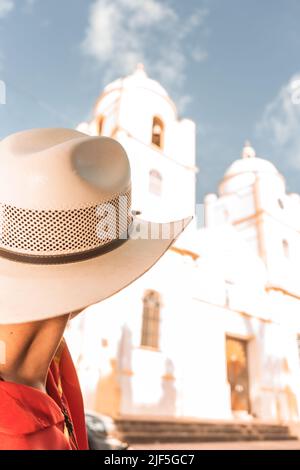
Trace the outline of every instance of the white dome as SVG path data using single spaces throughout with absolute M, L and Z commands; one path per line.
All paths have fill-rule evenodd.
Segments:
M 124 78 L 120 78 L 112 82 L 105 87 L 104 92 L 108 92 L 124 88 L 145 88 L 156 93 L 169 98 L 169 96 L 167 92 L 158 82 L 154 80 L 149 78 L 145 72 L 143 64 L 138 64 L 136 69 L 134 73 Z
M 232 163 L 226 172 L 219 186 L 219 194 L 228 194 L 239 190 L 253 184 L 258 174 L 263 180 L 269 184 L 274 184 L 276 180 L 280 185 L 284 184 L 284 180 L 282 176 L 276 168 L 274 164 L 267 160 L 255 156 L 255 151 L 247 141 L 242 151 L 242 157 Z
M 228 169 L 225 174 L 225 178 L 238 175 L 244 173 L 269 173 L 278 174 L 278 171 L 274 165 L 270 161 L 257 157 L 252 157 L 248 158 L 244 158 L 234 161 Z

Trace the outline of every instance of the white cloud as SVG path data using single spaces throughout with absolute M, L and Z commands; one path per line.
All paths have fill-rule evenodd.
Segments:
M 179 96 L 176 101 L 177 108 L 180 114 L 184 113 L 187 107 L 193 100 L 191 95 L 187 94 L 182 94 L 184 95 Z
M 208 14 L 208 10 L 206 8 L 202 8 L 194 11 L 186 20 L 183 24 L 181 29 L 178 32 L 182 38 L 183 37 L 188 35 L 196 28 L 202 26 Z
M 100 64 L 106 67 L 105 81 L 132 72 L 138 62 L 143 62 L 148 72 L 163 83 L 174 88 L 180 88 L 186 76 L 187 59 L 201 61 L 206 58 L 206 53 L 195 40 L 191 40 L 193 34 L 201 28 L 208 11 L 200 7 L 189 16 L 184 18 L 168 3 L 157 0 L 113 0 L 95 0 L 90 9 L 89 22 L 82 45 L 82 51 Z
M 296 168 L 300 168 L 300 79 L 300 73 L 292 77 L 287 84 L 282 87 L 276 97 L 266 107 L 262 118 L 258 124 L 257 128 L 259 135 L 264 137 L 270 141 L 273 145 L 283 152 L 284 156 L 288 159 L 290 164 Z
M 12 9 L 13 11 L 14 5 L 14 1 L 12 0 L 0 0 L 0 19 L 5 17 Z
M 207 52 L 200 47 L 196 47 L 195 49 L 191 51 L 191 57 L 197 62 L 201 62 L 205 60 L 208 56 Z

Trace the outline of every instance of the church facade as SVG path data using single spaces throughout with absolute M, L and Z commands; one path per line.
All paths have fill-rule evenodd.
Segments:
M 79 124 L 77 129 L 88 134 L 109 136 L 118 140 L 126 149 L 131 164 L 133 188 L 133 209 L 139 211 L 145 219 L 160 221 L 174 220 L 194 214 L 203 217 L 204 223 L 197 227 L 196 217 L 187 230 L 153 268 L 126 289 L 101 303 L 88 308 L 85 315 L 72 320 L 67 337 L 78 371 L 83 390 L 86 407 L 115 417 L 186 418 L 228 420 L 299 421 L 300 409 L 300 195 L 287 193 L 284 179 L 272 163 L 256 156 L 250 144 L 246 143 L 241 156 L 227 170 L 215 194 L 206 195 L 204 205 L 196 206 L 196 169 L 195 125 L 190 119 L 179 119 L 175 105 L 162 85 L 148 77 L 140 64 L 132 75 L 115 81 L 106 87 L 94 106 L 92 121 Z

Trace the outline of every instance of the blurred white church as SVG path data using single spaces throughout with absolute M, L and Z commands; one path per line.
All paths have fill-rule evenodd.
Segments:
M 220 183 L 217 194 L 207 194 L 204 204 L 204 227 L 197 228 L 196 220 L 154 267 L 128 288 L 100 304 L 90 307 L 85 314 L 72 321 L 67 334 L 67 339 L 78 369 L 87 407 L 117 417 L 160 417 L 212 419 L 258 419 L 278 422 L 300 420 L 300 195 L 286 193 L 285 180 L 272 163 L 257 156 L 248 142 L 242 152 L 242 156 L 232 163 Z M 188 119 L 179 119 L 175 105 L 164 88 L 146 75 L 140 64 L 132 75 L 115 81 L 106 87 L 96 103 L 91 121 L 80 124 L 77 129 L 89 134 L 110 136 L 116 139 L 125 147 L 131 163 L 133 187 L 133 209 L 140 211 L 144 218 L 163 221 L 184 217 L 195 213 L 196 176 L 195 123 Z

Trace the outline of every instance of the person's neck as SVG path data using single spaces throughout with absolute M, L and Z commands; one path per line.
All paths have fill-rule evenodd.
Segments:
M 13 382 L 31 386 L 45 392 L 48 370 L 51 362 L 60 343 L 70 315 L 68 314 L 57 318 L 34 322 L 12 325 L 0 325 L 0 341 L 4 342 L 6 353 L 5 364 L 0 364 L 0 377 L 5 381 Z

